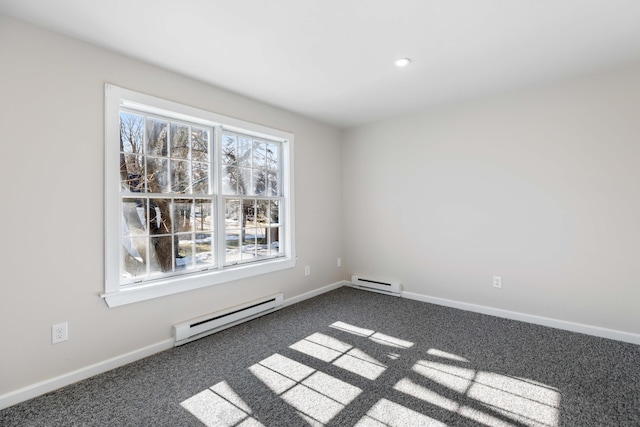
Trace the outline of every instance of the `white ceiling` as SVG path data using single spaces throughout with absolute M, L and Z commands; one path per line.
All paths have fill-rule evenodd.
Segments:
M 125 54 L 238 93 L 344 128 L 428 108 L 437 105 L 533 85 L 597 70 L 616 64 L 640 59 L 640 0 L 183 0 L 0 0 L 1 12 Z M 399 57 L 412 57 L 412 65 L 397 69 L 392 62 Z

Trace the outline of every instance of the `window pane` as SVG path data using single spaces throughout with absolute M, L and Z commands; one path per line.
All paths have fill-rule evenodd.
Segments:
M 279 192 L 279 176 L 277 171 L 272 171 L 270 170 L 265 173 L 267 174 L 265 194 L 272 196 L 276 196 L 280 195 Z
M 256 223 L 258 227 L 264 227 L 268 222 L 268 215 L 270 204 L 268 200 L 262 200 L 258 199 L 256 202 Z
M 272 255 L 279 255 L 283 254 L 283 249 L 280 245 L 279 243 L 279 239 L 282 234 L 282 227 L 275 227 L 271 229 L 271 241 L 270 248 Z
M 170 127 L 171 131 L 170 137 L 171 143 L 171 158 L 188 159 L 189 157 L 189 127 L 172 123 Z
M 244 260 L 255 258 L 256 242 L 257 237 L 256 234 L 256 210 L 255 199 L 242 200 L 242 230 L 241 228 L 242 252 L 241 259 Z
M 146 223 L 146 205 L 147 207 L 146 199 L 142 199 L 124 198 L 122 202 L 123 217 L 122 232 L 123 236 L 138 236 L 146 234 L 147 230 Z
M 191 186 L 190 183 L 190 179 L 189 162 L 182 160 L 171 160 L 171 175 L 172 191 L 178 193 L 190 193 Z
M 121 165 L 120 169 L 121 185 L 121 192 L 140 192 L 144 191 L 144 160 L 142 155 L 122 154 L 120 156 Z
M 231 199 L 226 201 L 225 208 L 225 264 L 230 264 L 240 260 L 240 253 L 239 249 L 241 217 L 240 214 L 240 200 Z
M 147 158 L 147 191 L 153 193 L 166 193 L 170 191 L 169 182 L 169 163 L 168 159 L 160 158 Z
M 266 144 L 266 168 L 272 170 L 279 170 L 279 152 L 280 144 Z
M 266 168 L 266 144 L 258 141 L 254 141 L 253 146 L 253 168 Z
M 182 234 L 176 236 L 175 240 L 177 244 L 175 264 L 175 270 L 177 270 L 193 268 L 194 264 L 194 243 L 193 234 Z
M 252 142 L 251 138 L 240 136 L 238 139 L 238 166 L 251 167 L 251 160 L 252 162 L 251 154 Z
M 126 238 L 122 239 L 122 246 L 121 250 L 122 258 L 121 262 L 122 272 L 122 278 L 126 280 L 130 280 L 136 277 L 146 275 L 147 253 L 148 253 L 147 246 L 148 239 L 145 237 L 136 237 L 132 238 Z
M 269 247 L 267 244 L 259 244 L 257 247 L 256 254 L 256 258 L 266 258 L 270 256 L 270 252 Z
M 210 161 L 209 156 L 209 131 L 205 129 L 192 128 L 191 139 L 191 156 L 192 160 L 199 161 L 203 161 L 207 162 Z
M 251 260 L 256 258 L 256 243 L 257 237 L 255 228 L 243 228 L 242 247 L 241 260 L 244 261 Z
M 270 202 L 270 209 L 269 213 L 270 217 L 270 222 L 272 226 L 275 224 L 279 224 L 279 206 L 280 202 L 276 200 L 274 200 Z
M 212 244 L 213 240 L 213 234 L 209 233 L 199 233 L 201 232 L 195 234 L 196 239 L 195 244 L 196 255 L 195 260 L 197 265 L 200 266 L 215 265 L 215 257 L 214 257 Z
M 256 225 L 257 229 L 256 236 L 256 255 L 259 257 L 264 257 L 269 255 L 269 212 L 270 202 L 267 200 L 256 200 Z
M 258 195 L 263 195 L 265 192 L 267 183 L 266 180 L 267 177 L 264 170 L 259 170 L 253 169 L 253 194 Z
M 269 236 L 270 230 L 269 228 L 265 228 L 261 230 L 263 233 L 263 237 L 258 239 L 258 244 L 256 252 L 256 256 L 259 258 L 264 258 L 272 256 L 271 249 L 269 241 Z
M 270 206 L 269 215 L 270 223 L 268 241 L 269 239 L 269 247 L 271 255 L 278 255 L 280 251 L 279 239 L 281 228 L 278 226 L 280 225 L 279 218 L 279 209 L 280 201 L 270 201 Z
M 212 204 L 210 200 L 203 199 L 203 200 L 195 199 L 195 226 L 194 230 L 198 232 L 205 231 L 211 231 L 214 229 L 214 225 L 212 216 L 213 210 Z
M 158 237 L 151 237 L 150 256 L 151 254 L 150 273 L 152 274 L 164 272 L 171 272 L 174 264 L 173 260 L 174 260 L 173 236 L 162 236 Z
M 238 168 L 237 179 L 238 177 L 238 195 L 245 195 L 252 194 L 251 177 L 252 179 L 252 170 L 247 168 Z
M 144 128 L 144 117 L 124 112 L 120 112 L 120 152 L 138 154 L 143 152 Z
M 243 228 L 244 232 L 242 236 L 243 246 L 243 252 L 252 252 L 255 250 L 254 246 L 256 245 L 258 237 L 258 232 L 256 228 L 248 227 L 244 229 Z
M 255 199 L 247 199 L 242 201 L 243 227 L 255 227 Z
M 223 194 L 232 195 L 237 195 L 237 184 L 238 178 L 237 180 L 238 170 L 234 167 L 228 166 L 224 168 L 224 173 L 222 179 L 222 190 Z
M 170 207 L 171 203 L 170 199 L 149 199 L 149 218 L 150 216 L 149 226 L 150 234 L 169 234 L 172 232 L 171 213 Z
M 192 192 L 196 194 L 210 194 L 210 189 L 209 184 L 210 180 L 209 171 L 210 163 L 192 162 L 192 180 L 193 178 Z
M 240 228 L 240 201 L 235 199 L 230 199 L 226 201 L 225 210 L 225 226 L 228 228 Z
M 188 232 L 193 230 L 193 223 L 194 215 L 193 204 L 192 200 L 183 200 L 179 199 L 174 201 L 174 209 L 173 224 L 175 232 Z
M 147 149 L 146 154 L 156 156 L 168 156 L 167 143 L 167 123 L 168 122 L 151 118 L 147 118 L 146 124 L 147 138 Z
M 222 163 L 228 165 L 237 165 L 237 138 L 233 135 L 223 134 L 222 151 Z
M 228 229 L 225 232 L 226 245 L 225 250 L 225 265 L 229 265 L 237 263 L 241 260 L 239 240 L 240 230 Z

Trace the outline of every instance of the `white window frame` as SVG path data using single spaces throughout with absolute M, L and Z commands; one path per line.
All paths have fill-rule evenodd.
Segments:
M 215 285 L 295 267 L 296 260 L 294 239 L 293 162 L 293 150 L 294 134 L 229 117 L 108 84 L 105 88 L 105 292 L 101 295 L 109 307 L 113 307 Z M 121 286 L 120 257 L 120 239 L 122 220 L 120 182 L 119 124 L 121 107 L 214 128 L 215 153 L 212 160 L 217 226 L 214 230 L 216 237 L 224 234 L 224 199 L 232 196 L 222 195 L 220 175 L 221 162 L 219 153 L 222 129 L 282 143 L 281 176 L 281 197 L 280 217 L 285 226 L 279 240 L 284 247 L 283 256 L 244 264 L 225 265 L 220 263 L 208 270 L 143 282 L 138 285 Z M 223 242 L 223 236 L 216 238 L 216 242 Z M 219 250 L 221 243 L 215 244 L 215 251 Z

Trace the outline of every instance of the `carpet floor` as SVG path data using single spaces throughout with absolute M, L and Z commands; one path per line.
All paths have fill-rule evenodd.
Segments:
M 0 426 L 309 426 L 486 426 L 525 427 L 640 426 L 640 346 L 349 288 L 341 288 L 186 345 L 175 348 L 0 411 Z

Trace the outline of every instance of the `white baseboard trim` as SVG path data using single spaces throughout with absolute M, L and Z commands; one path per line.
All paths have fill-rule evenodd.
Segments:
M 0 410 L 4 409 L 22 402 L 50 392 L 74 383 L 108 371 L 125 365 L 152 355 L 159 352 L 173 348 L 175 343 L 173 337 L 155 344 L 76 370 L 72 372 L 13 391 L 0 396 Z M 312 291 L 283 300 L 283 308 L 341 287 L 350 282 L 345 281 L 340 281 Z
M 0 396 L 0 410 L 16 404 L 36 397 L 74 383 L 108 371 L 174 347 L 174 340 L 173 338 L 121 355 L 117 356 L 54 378 L 37 383 Z
M 349 282 L 343 280 L 323 287 L 315 290 L 304 293 L 300 295 L 285 299 L 283 302 L 282 308 L 289 306 L 314 297 L 341 287 L 349 284 Z
M 54 378 L 40 382 L 0 396 L 0 410 L 71 384 L 125 365 L 174 347 L 174 339 L 171 338 L 149 346 L 100 362 Z M 561 329 L 640 345 L 640 335 L 626 332 L 533 315 L 468 303 L 402 291 L 401 296 L 405 298 L 469 311 Z M 350 286 L 350 281 L 340 281 L 284 300 L 282 307 L 286 307 L 344 286 Z
M 473 312 L 514 320 L 580 333 L 640 345 L 640 334 L 637 334 L 594 326 L 523 313 L 446 299 L 409 292 L 401 292 L 403 298 L 411 299 Z

